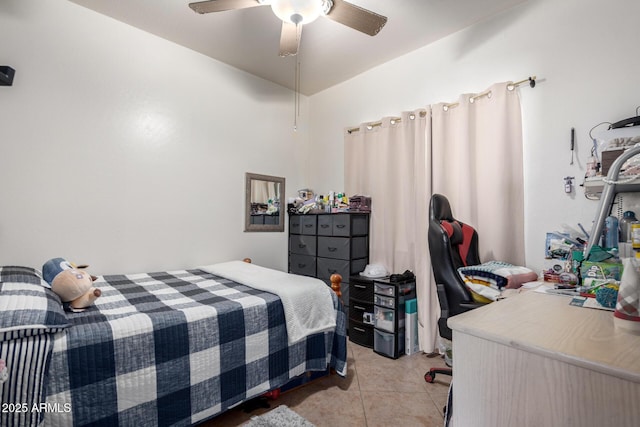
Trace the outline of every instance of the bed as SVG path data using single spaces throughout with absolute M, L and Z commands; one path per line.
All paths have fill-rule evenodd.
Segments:
M 299 298 L 310 290 L 302 285 L 318 279 L 292 275 L 239 262 L 250 267 L 230 270 L 229 278 L 215 273 L 228 272 L 218 264 L 189 270 L 102 276 L 94 283 L 103 293 L 93 306 L 81 313 L 64 312 L 56 295 L 42 285 L 40 272 L 26 267 L 0 267 L 0 359 L 6 362 L 9 379 L 2 384 L 2 407 L 0 425 L 34 425 L 59 426 L 80 425 L 127 425 L 146 426 L 169 425 L 195 425 L 243 402 L 283 386 L 307 372 L 334 370 L 339 375 L 346 376 L 346 337 L 345 316 L 338 296 L 322 282 L 315 292 L 326 293 L 331 309 L 319 323 L 307 325 L 304 317 L 294 330 L 290 311 L 301 305 L 307 313 L 318 304 L 318 296 L 309 296 L 299 305 L 288 295 L 280 295 L 263 289 L 259 280 L 249 285 L 241 282 L 259 275 L 269 290 L 269 282 L 279 281 L 275 288 L 293 287 Z

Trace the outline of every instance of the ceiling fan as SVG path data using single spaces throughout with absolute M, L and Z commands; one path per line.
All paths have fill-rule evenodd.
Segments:
M 270 5 L 274 13 L 283 21 L 280 42 L 280 56 L 297 55 L 303 25 L 311 22 L 320 16 L 325 17 L 371 36 L 376 35 L 386 23 L 386 17 L 342 0 L 209 0 L 189 4 L 190 8 L 196 12 L 201 14 Z

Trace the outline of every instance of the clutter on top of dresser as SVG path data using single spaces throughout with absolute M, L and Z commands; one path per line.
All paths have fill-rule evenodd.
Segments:
M 349 207 L 350 211 L 365 212 L 371 212 L 371 196 L 355 195 L 349 198 Z
M 325 194 L 315 194 L 313 190 L 309 189 L 303 189 L 298 191 L 298 197 L 288 199 L 288 210 L 290 213 L 303 214 L 307 214 L 351 212 L 358 212 L 371 213 L 371 197 L 356 195 L 350 198 L 343 192 L 338 192 L 330 191 Z

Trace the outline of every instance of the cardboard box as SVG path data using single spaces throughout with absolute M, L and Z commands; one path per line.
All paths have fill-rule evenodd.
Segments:
M 405 301 L 405 354 L 410 355 L 419 351 L 418 330 L 417 305 L 417 300 L 415 299 Z
M 623 271 L 623 267 L 621 263 L 594 262 L 590 261 L 583 261 L 581 267 L 581 277 L 583 281 L 588 278 L 595 279 L 609 279 L 620 280 Z
M 616 149 L 614 150 L 605 150 L 601 152 L 602 161 L 601 164 L 601 172 L 603 176 L 607 176 L 609 169 L 613 163 L 620 155 L 624 153 L 625 149 Z

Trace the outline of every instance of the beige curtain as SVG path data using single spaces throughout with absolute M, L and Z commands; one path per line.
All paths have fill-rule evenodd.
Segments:
M 524 213 L 521 109 L 517 90 L 508 90 L 508 83 L 497 83 L 471 102 L 472 95 L 462 95 L 455 106 L 447 108 L 445 103 L 432 106 L 432 153 L 433 157 L 432 172 L 432 192 L 445 195 L 449 199 L 455 218 L 474 226 L 479 233 L 480 255 L 482 261 L 497 260 L 509 262 L 518 265 L 524 265 Z
M 356 132 L 345 131 L 345 188 L 348 195 L 360 194 L 372 196 L 370 263 L 381 263 L 392 272 L 403 273 L 407 268 L 416 274 L 418 299 L 420 348 L 426 352 L 432 352 L 436 344 L 439 309 L 428 249 L 428 205 L 432 193 L 444 194 L 450 201 L 454 216 L 478 229 L 481 261 L 500 260 L 524 266 L 524 216 L 521 112 L 518 93 L 507 89 L 507 82 L 491 86 L 484 96 L 462 95 L 456 105 L 438 104 L 424 110 L 403 113 L 398 123 L 387 117 L 377 126 L 361 125 Z
M 428 217 L 428 202 L 430 194 L 430 166 L 431 161 L 430 142 L 430 110 L 422 110 L 401 113 L 400 121 L 389 118 L 382 119 L 380 126 L 361 125 L 357 131 L 345 131 L 345 189 L 348 195 L 368 195 L 372 197 L 372 211 L 370 231 L 370 263 L 382 263 L 391 273 L 401 273 L 410 269 L 416 275 L 421 344 L 435 342 L 436 332 L 437 298 L 434 290 L 430 286 L 431 267 L 429 261 L 427 237 Z

